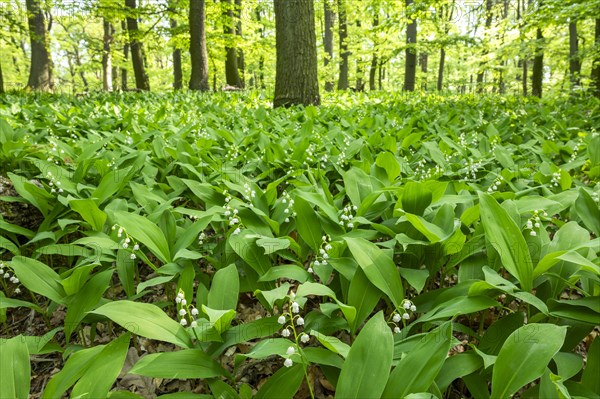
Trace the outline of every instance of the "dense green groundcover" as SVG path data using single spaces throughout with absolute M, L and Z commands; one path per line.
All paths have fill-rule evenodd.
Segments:
M 255 93 L 202 95 L 178 93 L 97 95 L 87 97 L 9 96 L 0 99 L 0 175 L 13 194 L 1 193 L 0 244 L 1 268 L 0 319 L 2 323 L 0 397 L 26 398 L 29 392 L 43 397 L 134 398 L 149 396 L 199 398 L 385 397 L 389 398 L 504 397 L 597 397 L 600 392 L 600 340 L 594 341 L 600 321 L 600 213 L 598 203 L 600 162 L 600 101 L 573 98 L 552 100 L 494 97 L 457 97 L 341 94 L 325 98 L 324 106 L 272 110 L 266 99 Z M 189 380 L 176 386 L 170 379 Z

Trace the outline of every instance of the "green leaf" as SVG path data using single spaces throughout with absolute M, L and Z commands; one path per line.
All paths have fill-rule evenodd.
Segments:
M 597 204 L 584 188 L 579 188 L 579 196 L 575 202 L 574 207 L 577 214 L 586 226 L 594 233 L 596 237 L 600 237 L 600 209 Z
M 371 283 L 361 268 L 358 267 L 350 283 L 348 291 L 348 305 L 353 306 L 356 310 L 356 317 L 350 324 L 351 331 L 354 333 L 359 326 L 371 313 L 377 304 L 381 296 L 381 292 Z
M 400 175 L 401 169 L 397 159 L 392 153 L 386 152 L 381 152 L 376 159 L 376 165 L 382 168 L 386 171 L 389 181 L 393 181 Z
M 491 307 L 496 307 L 500 304 L 487 296 L 475 296 L 471 297 L 467 296 L 460 296 L 451 299 L 448 301 L 440 304 L 420 317 L 416 322 L 421 322 L 456 317 L 454 316 L 473 313 L 484 310 Z
M 124 300 L 110 302 L 91 312 L 97 314 L 102 315 L 112 320 L 134 334 L 149 338 L 172 343 L 181 347 L 187 348 L 191 348 L 193 344 L 185 329 L 178 323 L 165 314 L 161 309 L 154 305 L 146 303 L 141 303 Z
M 600 339 L 596 338 L 592 343 L 588 351 L 587 356 L 587 362 L 581 380 L 582 385 L 587 388 L 591 391 L 596 393 L 600 392 L 600 378 L 597 377 L 600 375 Z
M 400 306 L 404 298 L 404 293 L 401 280 L 395 264 L 385 253 L 374 244 L 364 239 L 344 237 L 354 258 L 363 270 L 368 279 L 388 297 L 396 307 Z
M 130 334 L 126 333 L 121 336 L 104 347 L 100 353 L 90 364 L 86 371 L 75 385 L 71 393 L 71 397 L 103 398 L 107 396 L 108 392 L 114 383 L 120 373 L 124 363 L 129 345 L 130 339 Z
M 314 251 L 318 251 L 322 241 L 321 224 L 315 212 L 310 204 L 301 197 L 297 195 L 294 205 L 294 209 L 297 213 L 296 222 L 296 227 L 300 236 Z
M 280 250 L 287 249 L 291 244 L 289 239 L 279 238 L 264 237 L 256 240 L 257 245 L 265 250 L 264 254 L 267 255 L 274 253 Z
M 29 258 L 21 256 L 15 256 L 9 263 L 15 274 L 26 288 L 34 292 L 44 296 L 60 304 L 64 303 L 65 292 L 62 285 L 60 276 L 49 267 L 42 262 Z
M 217 271 L 213 277 L 207 301 L 208 306 L 213 309 L 222 310 L 236 309 L 239 295 L 239 284 L 240 286 L 238 271 L 235 263 L 228 266 Z
M 451 322 L 447 322 L 428 333 L 421 340 L 408 354 L 399 361 L 396 367 L 389 376 L 382 398 L 402 398 L 411 393 L 417 393 L 426 391 L 434 381 L 442 367 L 452 343 L 452 326 Z
M 351 346 L 343 342 L 339 339 L 335 337 L 322 334 L 315 330 L 311 330 L 310 335 L 315 336 L 320 343 L 326 348 L 332 352 L 340 355 L 345 358 L 347 357 Z
M 150 354 L 142 357 L 133 367 L 128 373 L 157 378 L 175 378 L 179 379 L 198 378 L 211 378 L 226 375 L 226 371 L 213 359 L 200 349 L 185 349 L 180 351 Z
M 143 244 L 164 263 L 169 263 L 172 261 L 169 247 L 167 240 L 162 231 L 159 227 L 144 217 L 136 214 L 118 211 L 115 211 L 116 222 L 125 229 L 126 233 L 130 235 L 136 240 Z
M 522 291 L 531 291 L 533 278 L 533 267 L 527 244 L 519 228 L 512 219 L 504 208 L 500 206 L 492 196 L 484 193 L 479 193 L 481 220 L 486 234 L 486 238 L 498 253 L 506 270 L 518 279 L 521 285 Z
M 275 266 L 269 269 L 264 275 L 259 278 L 258 282 L 265 281 L 272 281 L 280 279 L 288 279 L 297 281 L 301 283 L 307 281 L 310 275 L 305 269 L 299 266 L 293 265 L 288 265 Z
M 255 399 L 269 399 L 273 398 L 282 399 L 292 399 L 298 390 L 304 378 L 302 365 L 298 364 L 294 364 L 291 368 L 283 367 L 270 377 L 267 381 L 258 391 L 255 396 Z
M 561 349 L 566 333 L 566 327 L 562 327 L 551 324 L 531 324 L 522 327 L 513 332 L 508 338 L 499 353 L 493 369 L 492 380 L 492 390 L 491 397 L 501 399 L 510 397 L 523 386 L 541 376 L 552 358 Z
M 236 313 L 233 309 L 225 310 L 218 310 L 212 309 L 202 304 L 202 310 L 209 318 L 211 324 L 218 333 L 221 334 L 228 329 L 232 321 L 235 317 Z
M 392 361 L 393 351 L 393 338 L 391 330 L 384 319 L 383 312 L 377 312 L 365 325 L 352 345 L 342 368 L 336 388 L 335 398 L 380 398 L 389 374 Z
M 106 221 L 107 217 L 106 213 L 100 210 L 95 201 L 91 199 L 74 199 L 69 202 L 70 208 L 81 215 L 84 220 L 91 225 L 92 229 L 95 231 L 101 232 Z
M 401 199 L 402 208 L 405 212 L 416 215 L 422 216 L 425 210 L 432 202 L 432 192 L 426 185 L 420 182 L 408 182 L 404 187 Z
M 436 377 L 435 381 L 441 391 L 445 391 L 454 380 L 473 373 L 480 369 L 483 365 L 481 358 L 476 354 L 472 352 L 465 352 L 463 353 L 459 353 L 446 359 L 440 371 Z
M 27 399 L 29 396 L 31 372 L 28 349 L 27 345 L 20 335 L 9 339 L 0 339 L 0 398 L 4 398 Z

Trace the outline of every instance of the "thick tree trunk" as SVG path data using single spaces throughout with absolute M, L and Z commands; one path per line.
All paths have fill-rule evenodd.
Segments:
M 142 44 L 139 39 L 139 30 L 137 18 L 136 18 L 135 14 L 132 16 L 127 16 L 127 27 L 130 46 L 131 56 L 134 72 L 136 84 L 136 88 L 139 90 L 149 91 L 150 89 L 149 79 L 144 66 L 144 58 Z M 126 6 L 129 8 L 130 12 L 135 12 L 137 7 L 136 0 L 125 0 Z
M 173 74 L 173 90 L 181 90 L 183 87 L 182 59 L 181 50 L 175 44 L 172 52 Z M 172 34 L 173 35 L 177 26 L 177 21 L 171 17 L 170 21 L 170 25 Z
M 437 86 L 437 90 L 440 91 L 443 89 L 443 80 L 445 63 L 445 59 L 446 53 L 444 48 L 442 47 L 440 50 L 440 57 L 438 71 Z
M 28 22 L 31 51 L 31 63 L 29 76 L 27 85 L 30 89 L 45 91 L 52 90 L 53 86 L 52 73 L 52 63 L 49 50 L 49 37 L 47 33 L 44 14 L 41 4 L 41 0 L 26 0 L 26 5 L 28 16 Z
M 333 32 L 334 26 L 335 14 L 332 8 L 331 0 L 324 0 L 324 48 L 325 52 L 324 61 L 324 66 L 327 67 L 330 63 L 333 58 Z M 325 83 L 325 91 L 329 92 L 333 91 L 334 87 L 334 82 L 330 78 L 329 73 L 327 79 Z
M 544 38 L 542 33 L 541 28 L 537 28 L 536 35 L 536 52 L 533 63 L 532 78 L 532 95 L 536 96 L 541 98 L 542 94 L 543 70 L 543 61 L 544 55 L 543 42 Z
M 415 87 L 416 74 L 417 58 L 416 44 L 417 38 L 417 25 L 416 16 L 411 16 L 409 10 L 412 6 L 414 0 L 406 0 L 405 3 L 410 22 L 407 26 L 406 33 L 406 42 L 407 46 L 405 52 L 405 69 L 404 90 L 409 91 L 414 91 Z
M 113 73 L 112 63 L 111 46 L 113 41 L 114 29 L 111 23 L 105 18 L 103 18 L 103 27 L 104 31 L 103 40 L 102 67 L 103 89 L 105 91 L 111 91 L 114 90 L 112 86 L 113 82 L 112 71 Z
M 313 0 L 274 0 L 276 31 L 276 79 L 275 86 L 274 107 L 287 106 L 298 104 L 307 105 L 311 104 L 318 105 L 320 101 L 318 84 L 316 38 Z
M 600 53 L 597 53 L 595 60 L 593 60 L 593 65 L 591 75 L 594 86 L 593 90 L 594 94 L 597 98 L 600 98 Z M 595 22 L 595 43 L 598 48 L 600 48 L 600 18 L 597 18 Z
M 338 0 L 339 29 L 339 44 L 340 52 L 339 75 L 337 89 L 340 90 L 347 90 L 349 87 L 349 82 L 348 78 L 349 68 L 348 62 L 350 53 L 349 54 L 347 39 L 348 36 L 347 31 L 347 18 L 345 0 Z
M 476 80 L 477 88 L 477 92 L 481 93 L 484 89 L 483 85 L 485 72 L 485 68 L 486 62 L 482 61 L 479 65 L 479 70 L 477 74 Z M 492 22 L 492 11 L 494 0 L 486 0 L 486 18 L 485 25 L 486 33 L 488 32 L 491 26 Z M 487 45 L 482 52 L 482 57 L 487 56 L 488 52 Z
M 243 34 L 242 29 L 242 0 L 235 0 L 235 15 L 236 19 L 235 34 L 237 36 L 241 39 Z M 237 60 L 239 75 L 240 75 L 241 87 L 245 87 L 245 59 L 243 50 L 239 47 L 237 50 Z
M 579 85 L 580 83 L 581 64 L 579 56 L 578 42 L 577 23 L 576 21 L 571 21 L 569 24 L 569 62 L 570 80 L 572 85 Z
M 123 48 L 124 64 L 125 66 L 121 68 L 121 91 L 128 91 L 128 71 L 126 65 L 128 61 L 129 57 L 130 47 L 127 38 L 124 43 Z M 126 32 L 127 28 L 126 21 L 122 21 L 121 26 L 122 32 Z
M 206 43 L 205 22 L 205 0 L 190 0 L 189 18 L 190 32 L 190 47 L 191 69 L 191 75 L 189 84 L 189 88 L 192 90 L 209 91 L 208 70 L 208 59 Z
M 223 28 L 227 45 L 225 46 L 226 56 L 225 65 L 226 81 L 227 85 L 238 88 L 242 88 L 242 85 L 238 69 L 238 53 L 236 47 L 230 44 L 234 41 L 235 27 L 236 23 L 234 17 L 233 3 L 232 0 L 221 0 L 221 4 L 223 8 Z

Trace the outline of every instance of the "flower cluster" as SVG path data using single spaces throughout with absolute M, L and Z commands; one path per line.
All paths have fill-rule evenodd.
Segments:
M 314 143 L 311 143 L 306 150 L 306 158 L 305 164 L 314 162 L 314 153 L 316 149 L 316 147 Z
M 14 284 L 18 284 L 21 282 L 20 281 L 15 275 L 11 275 L 9 271 L 7 269 L 5 272 L 5 268 L 9 269 L 8 268 L 7 264 L 6 266 L 1 260 L 0 263 L 0 276 L 1 276 L 5 279 L 9 280 L 9 281 Z M 14 291 L 15 294 L 20 294 L 21 292 L 20 288 L 18 286 Z
M 204 243 L 204 241 L 207 237 L 205 233 L 203 232 L 201 232 L 198 237 L 198 243 L 199 245 L 203 245 Z
M 48 171 L 46 175 L 47 179 L 49 179 L 50 180 L 48 184 L 51 188 L 51 193 L 63 193 L 64 190 L 60 187 L 63 184 L 59 181 L 53 176 L 52 172 Z
M 329 257 L 329 252 L 332 248 L 331 243 L 330 245 L 331 238 L 327 236 L 322 236 L 322 240 L 321 247 L 319 250 L 319 254 L 316 255 L 315 259 L 308 268 L 307 271 L 310 273 L 314 273 L 313 266 L 327 265 Z
M 199 139 L 203 139 L 207 140 L 210 139 L 210 134 L 204 129 L 199 129 L 196 134 L 196 137 Z
M 500 176 L 497 177 L 492 184 L 488 189 L 488 193 L 493 193 L 491 192 L 497 191 L 500 186 L 504 181 L 504 177 L 500 175 Z
M 184 291 L 180 289 L 175 299 L 177 307 L 178 315 L 180 318 L 180 323 L 183 327 L 188 325 L 188 319 L 190 322 L 190 327 L 194 328 L 197 327 L 197 317 L 199 313 L 198 309 L 192 305 L 188 305 L 185 295 Z
M 354 216 L 351 212 L 355 212 L 359 209 L 358 208 L 355 204 L 354 206 L 346 206 L 343 208 L 343 212 L 339 219 L 341 219 L 339 223 L 342 226 L 344 226 L 350 229 L 352 229 L 354 226 L 353 220 Z
M 230 204 L 233 198 L 231 195 L 229 195 L 227 190 L 223 190 L 223 194 L 226 195 L 225 202 L 227 203 L 222 207 L 225 209 L 224 214 L 228 219 L 229 226 L 233 227 L 236 226 L 232 234 L 236 235 L 240 233 L 243 226 L 239 213 L 238 209 L 234 208 Z
M 557 187 L 559 187 L 561 182 L 561 172 L 559 171 L 554 173 L 553 173 L 551 182 L 552 186 Z
M 296 349 L 299 348 L 299 343 L 306 344 L 310 341 L 310 336 L 304 332 L 299 332 L 297 328 L 302 327 L 305 322 L 303 318 L 300 314 L 300 306 L 295 300 L 295 292 L 290 292 L 289 299 L 288 311 L 279 316 L 278 323 L 284 327 L 281 332 L 281 335 L 286 338 L 293 337 L 296 345 L 288 347 L 285 357 L 284 366 L 291 367 L 293 364 L 292 356 L 296 354 Z
M 526 224 L 526 228 L 530 231 L 530 235 L 535 237 L 537 234 L 534 228 L 538 230 L 541 226 L 541 220 L 539 215 L 541 214 L 545 217 L 549 216 L 548 215 L 546 211 L 540 210 L 535 210 L 532 217 L 527 220 Z
M 246 199 L 250 206 L 254 206 L 252 204 L 252 200 L 254 199 L 256 195 L 256 191 L 252 189 L 248 183 L 245 183 L 244 186 L 244 191 L 243 195 L 245 199 Z
M 48 162 L 54 162 L 55 164 L 59 164 L 60 155 L 65 153 L 64 152 L 63 148 L 59 151 L 57 142 L 51 141 L 50 142 L 51 147 L 50 149 L 50 153 L 47 159 Z M 56 161 L 54 157 L 58 158 L 56 159 Z
M 425 172 L 421 174 L 421 180 L 423 180 L 434 179 L 442 176 L 444 171 L 443 172 L 443 168 L 440 165 L 436 164 L 434 168 L 430 168 Z
M 239 157 L 240 152 L 239 151 L 239 147 L 236 145 L 234 144 L 229 147 L 227 152 L 225 155 L 226 162 L 227 161 L 232 161 Z
M 135 260 L 137 257 L 135 253 L 140 248 L 138 244 L 132 240 L 131 236 L 129 236 L 123 227 L 117 225 L 113 225 L 110 229 L 114 231 L 117 230 L 117 237 L 123 239 L 119 242 L 123 249 L 128 249 L 131 245 L 131 249 L 130 258 L 131 260 Z M 123 235 L 125 235 L 124 239 Z M 118 226 L 118 231 L 117 229 Z
M 477 177 L 476 174 L 481 167 L 481 162 L 477 162 L 473 163 L 470 160 L 469 163 L 466 168 L 466 174 L 471 176 L 472 180 L 476 180 Z M 465 177 L 466 181 L 468 177 Z
M 388 320 L 388 323 L 392 325 L 394 333 L 400 333 L 401 329 L 398 323 L 402 322 L 405 327 L 407 322 L 411 317 L 411 313 L 415 313 L 417 309 L 413 302 L 405 298 L 402 303 L 400 308 L 394 311 L 391 316 L 391 321 Z
M 284 212 L 285 216 L 285 222 L 288 223 L 290 222 L 290 216 L 294 217 L 296 216 L 296 212 L 295 212 L 293 207 L 294 205 L 294 201 L 290 196 L 287 191 L 284 191 L 283 193 L 281 202 L 286 206 L 283 212 Z

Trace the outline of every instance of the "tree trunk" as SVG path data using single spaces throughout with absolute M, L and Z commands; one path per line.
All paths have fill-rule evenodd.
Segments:
M 3 75 L 2 70 L 2 64 L 0 61 L 0 94 L 3 94 L 5 92 L 4 87 Z
M 543 68 L 543 62 L 544 54 L 543 43 L 544 37 L 543 37 L 541 28 L 537 28 L 536 35 L 536 52 L 533 63 L 532 78 L 532 95 L 536 96 L 541 98 L 542 94 Z
M 136 88 L 139 90 L 149 91 L 150 87 L 149 80 L 145 70 L 142 44 L 139 39 L 139 30 L 137 18 L 135 15 L 136 5 L 136 0 L 125 0 L 126 6 L 134 14 L 127 16 L 127 27 L 130 46 L 131 56 L 134 72 L 136 84 Z
M 235 12 L 236 22 L 235 31 L 235 35 L 242 39 L 242 0 L 235 0 Z M 245 59 L 243 50 L 239 47 L 237 50 L 237 59 L 238 69 L 240 77 L 241 87 L 245 87 Z
M 384 62 L 382 59 L 379 64 L 378 84 L 378 87 L 379 91 L 383 90 L 383 80 L 385 73 L 384 66 Z
M 130 47 L 127 38 L 124 43 L 123 50 L 124 62 L 125 66 L 121 70 L 121 91 L 128 91 L 128 71 L 126 65 L 128 61 L 129 57 Z M 126 32 L 127 28 L 126 21 L 122 21 L 121 23 L 122 33 Z
M 477 92 L 480 93 L 484 90 L 483 86 L 486 61 L 481 61 L 479 65 L 479 70 L 477 74 L 476 80 L 477 88 Z M 486 19 L 485 23 L 486 35 L 489 30 L 491 26 L 492 22 L 492 11 L 494 0 L 486 0 Z M 487 44 L 482 53 L 482 57 L 486 57 L 488 53 Z
M 372 91 L 376 90 L 376 77 L 378 62 L 378 57 L 377 48 L 378 44 L 376 38 L 374 41 L 374 50 L 372 56 L 370 69 L 369 74 L 369 90 Z M 377 32 L 377 28 L 379 25 L 379 11 L 380 10 L 376 9 L 373 21 L 373 30 Z
M 422 90 L 427 90 L 427 83 L 428 61 L 428 53 L 424 52 L 423 52 L 419 54 L 419 63 L 421 68 L 421 72 L 423 76 L 423 81 L 421 85 Z
M 49 91 L 53 89 L 52 70 L 52 63 L 49 50 L 49 37 L 47 34 L 44 13 L 41 6 L 41 0 L 26 0 L 26 5 L 28 16 L 28 22 L 31 50 L 31 63 L 29 76 L 27 86 L 33 90 Z
M 347 18 L 345 0 L 338 0 L 339 29 L 339 44 L 340 52 L 339 75 L 337 90 L 347 90 L 349 86 L 349 82 L 348 78 L 349 68 L 348 62 L 349 56 L 347 38 Z
M 571 21 L 569 24 L 569 62 L 570 80 L 572 85 L 579 85 L 580 83 L 581 64 L 579 56 L 578 42 L 577 25 L 577 21 Z
M 103 27 L 104 31 L 103 40 L 102 67 L 103 89 L 105 91 L 112 91 L 113 89 L 112 85 L 113 81 L 112 72 L 112 65 L 111 46 L 113 39 L 114 29 L 111 23 L 105 18 L 103 18 Z
M 208 70 L 208 60 L 205 29 L 205 0 L 190 0 L 189 18 L 190 32 L 190 47 L 191 69 L 191 75 L 189 84 L 189 88 L 192 90 L 209 91 Z
M 261 54 L 259 58 L 259 70 L 257 86 L 263 89 L 265 88 L 264 77 L 264 57 L 261 52 Z M 255 11 L 256 15 L 257 21 L 260 25 L 261 21 L 261 15 L 260 8 L 257 7 Z M 265 37 L 264 33 L 264 29 L 262 26 L 259 28 L 259 32 L 261 39 Z
M 307 105 L 311 104 L 318 105 L 320 101 L 318 84 L 316 38 L 313 0 L 274 0 L 276 31 L 276 73 L 274 107 L 287 106 L 298 104 Z
M 361 57 L 356 57 L 356 82 L 355 91 L 359 92 L 363 92 L 364 90 L 363 70 Z M 361 27 L 361 23 L 359 19 L 356 22 L 357 29 Z
M 598 98 L 600 98 L 600 53 L 597 53 L 595 60 L 593 60 L 593 66 L 591 75 L 593 83 L 595 84 L 593 91 L 594 95 Z M 600 48 L 600 18 L 597 18 L 595 22 L 595 43 L 597 48 Z
M 172 52 L 173 72 L 173 90 L 181 90 L 183 87 L 182 59 L 181 48 L 180 50 L 175 44 Z M 177 21 L 173 18 L 170 19 L 170 24 L 172 35 L 173 37 L 176 27 L 177 29 Z
M 440 91 L 443 89 L 443 80 L 445 63 L 445 59 L 446 53 L 444 48 L 442 47 L 440 50 L 440 58 L 438 71 L 437 86 L 437 90 Z
M 330 63 L 333 57 L 333 32 L 335 16 L 331 4 L 331 0 L 324 0 L 324 48 L 325 52 L 324 61 L 324 66 L 327 67 Z M 325 84 L 325 91 L 329 92 L 333 91 L 334 87 L 334 82 L 330 79 L 330 75 L 328 72 L 327 77 Z
M 74 54 L 75 62 L 77 66 L 78 72 L 83 83 L 86 93 L 89 89 L 88 83 L 83 70 L 81 60 L 79 53 L 78 47 L 74 47 L 73 50 L 74 50 Z
M 226 54 L 225 66 L 226 80 L 226 84 L 238 88 L 242 87 L 238 69 L 238 53 L 236 48 L 233 44 L 236 23 L 234 17 L 233 3 L 232 0 L 221 0 L 223 19 L 223 29 L 225 36 L 226 44 L 225 48 Z
M 412 0 L 405 0 L 407 14 L 410 18 L 410 22 L 407 26 L 406 33 L 406 40 L 407 46 L 405 52 L 405 69 L 404 90 L 409 91 L 414 91 L 415 87 L 417 56 L 416 48 L 417 34 L 417 25 L 416 16 L 412 17 L 410 10 L 414 1 Z

